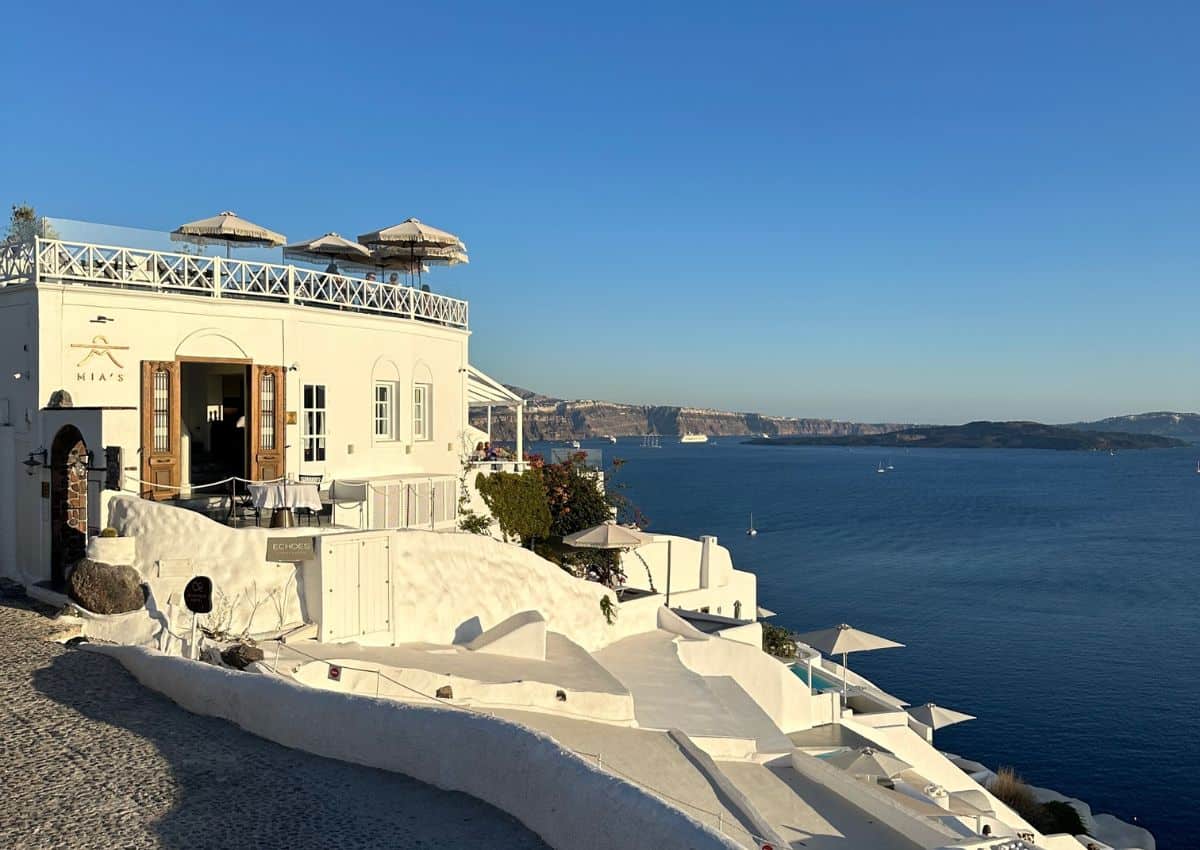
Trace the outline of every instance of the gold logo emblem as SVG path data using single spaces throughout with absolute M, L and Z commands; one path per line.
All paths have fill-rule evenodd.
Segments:
M 128 350 L 129 346 L 114 345 L 110 344 L 104 335 L 96 335 L 89 344 L 71 344 L 70 348 L 87 349 L 88 353 L 76 364 L 80 368 L 94 358 L 102 358 L 107 357 L 117 368 L 124 368 L 114 355 L 114 351 Z

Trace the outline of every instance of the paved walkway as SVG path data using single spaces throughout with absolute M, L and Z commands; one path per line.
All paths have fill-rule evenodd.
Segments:
M 0 589 L 0 830 L 0 846 L 6 850 L 77 848 L 240 848 L 304 850 L 311 848 L 479 848 L 483 850 L 530 850 L 547 846 L 514 819 L 469 796 L 440 790 L 399 775 L 315 757 L 265 741 L 220 720 L 192 715 L 138 684 L 114 659 L 70 649 L 46 640 L 57 627 Z

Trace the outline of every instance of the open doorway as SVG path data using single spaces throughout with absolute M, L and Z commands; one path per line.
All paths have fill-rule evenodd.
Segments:
M 237 362 L 197 362 L 185 361 L 181 364 L 180 387 L 180 414 L 183 434 L 187 442 L 184 457 L 183 480 L 194 487 L 236 476 L 249 478 L 248 451 L 248 396 L 249 364 Z

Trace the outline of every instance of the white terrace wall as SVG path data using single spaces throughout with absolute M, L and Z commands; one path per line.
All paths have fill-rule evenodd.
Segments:
M 741 619 L 755 620 L 757 600 L 756 578 L 753 574 L 734 569 L 729 551 L 713 537 L 698 540 L 665 534 L 654 534 L 654 541 L 622 555 L 622 562 L 629 586 L 647 589 L 651 576 L 656 591 L 664 595 L 667 589 L 668 540 L 670 544 L 670 585 L 671 607 L 696 611 L 707 607 L 711 613 L 733 618 L 736 603 L 740 603 Z
M 122 537 L 136 537 L 135 567 L 151 589 L 154 616 L 178 634 L 190 626 L 190 616 L 181 600 L 183 586 L 192 574 L 208 575 L 214 582 L 214 612 L 209 616 L 210 624 L 222 620 L 230 633 L 265 633 L 304 620 L 297 585 L 297 566 L 265 561 L 267 536 L 311 536 L 311 529 L 232 529 L 195 512 L 104 490 L 107 521 Z M 173 594 L 177 604 L 169 604 Z
M 483 536 L 460 533 L 413 531 L 392 532 L 396 642 L 464 643 L 514 614 L 535 609 L 546 619 L 546 630 L 559 633 L 590 651 L 637 632 L 655 629 L 654 611 L 619 611 L 615 623 L 608 624 L 601 612 L 600 599 L 613 593 L 600 585 L 571 577 L 560 568 L 530 551 Z
M 342 532 L 312 527 L 285 529 L 232 529 L 194 512 L 130 496 L 106 492 L 108 523 L 122 535 L 137 537 L 135 567 L 150 586 L 158 607 L 166 609 L 169 597 L 180 592 L 191 571 L 214 579 L 214 597 L 226 606 L 229 632 L 263 633 L 312 618 L 321 606 L 304 604 L 304 570 L 315 571 L 315 561 L 298 566 L 264 560 L 268 536 L 320 536 L 383 539 L 389 547 L 393 632 L 363 643 L 464 643 L 515 614 L 536 609 L 545 619 L 549 629 L 592 651 L 631 634 L 655 629 L 657 606 L 643 606 L 627 611 L 620 607 L 614 624 L 605 622 L 599 599 L 612 593 L 599 584 L 576 579 L 530 551 L 478 535 L 421 531 Z M 176 632 L 190 625 L 190 617 L 181 606 L 162 612 Z

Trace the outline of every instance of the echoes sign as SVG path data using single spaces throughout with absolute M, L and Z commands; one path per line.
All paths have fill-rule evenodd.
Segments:
M 273 537 L 267 539 L 266 548 L 266 561 L 297 563 L 315 559 L 314 539 L 310 537 Z

